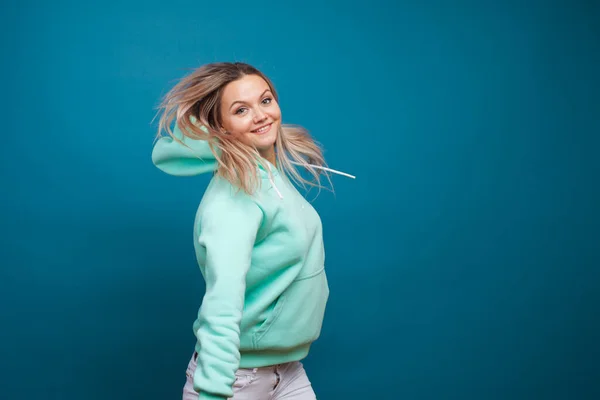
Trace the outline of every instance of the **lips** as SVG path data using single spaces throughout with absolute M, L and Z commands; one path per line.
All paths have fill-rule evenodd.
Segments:
M 270 123 L 261 127 L 251 131 L 252 133 L 259 134 L 264 134 L 268 132 L 269 131 L 272 124 L 273 123 Z

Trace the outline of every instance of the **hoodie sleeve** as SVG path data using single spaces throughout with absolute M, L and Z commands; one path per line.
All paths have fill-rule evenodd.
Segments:
M 217 162 L 207 141 L 201 140 L 197 140 L 184 136 L 179 127 L 175 124 L 173 131 L 173 135 L 185 144 L 183 144 L 175 140 L 170 136 L 165 136 L 158 139 L 154 145 L 152 153 L 152 161 L 155 166 L 167 174 L 178 176 L 192 176 L 214 171 L 217 167 Z
M 193 380 L 195 390 L 200 393 L 199 400 L 219 399 L 224 400 L 233 396 L 232 386 L 235 380 L 235 373 L 239 367 L 240 359 L 240 329 L 246 289 L 246 276 L 251 263 L 251 256 L 258 230 L 262 222 L 263 214 L 260 208 L 249 196 L 242 192 L 235 193 L 231 186 L 223 180 L 217 179 L 218 189 L 216 195 L 210 198 L 200 216 L 198 224 L 199 233 L 198 238 L 199 243 L 206 252 L 205 276 L 206 290 L 198 316 L 198 322 L 195 332 L 200 348 Z

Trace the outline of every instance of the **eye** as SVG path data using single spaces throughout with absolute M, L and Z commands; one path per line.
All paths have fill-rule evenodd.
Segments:
M 263 99 L 262 103 L 265 104 L 269 104 L 273 101 L 272 100 L 270 97 L 266 97 L 268 98 Z
M 245 112 L 246 108 L 244 107 L 240 107 L 240 108 L 236 110 L 235 114 L 241 115 L 241 114 Z

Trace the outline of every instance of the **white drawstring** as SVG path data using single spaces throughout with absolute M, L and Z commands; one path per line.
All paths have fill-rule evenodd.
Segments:
M 328 168 L 319 166 L 318 165 L 308 164 L 308 165 L 313 167 L 316 168 L 324 170 L 341 175 L 354 179 L 356 179 L 356 177 L 354 176 L 343 172 Z
M 341 175 L 354 179 L 356 179 L 356 177 L 352 175 L 339 171 L 332 169 L 316 165 L 310 164 L 306 164 L 309 166 L 320 169 L 324 170 Z M 297 162 L 291 162 L 292 164 L 304 166 L 305 165 Z
M 275 184 L 275 183 L 272 177 L 272 172 L 271 167 L 268 163 L 266 164 L 269 170 L 269 180 L 271 184 L 277 193 L 281 200 L 283 197 L 282 195 Z
M 306 164 L 309 166 L 320 169 L 324 170 L 341 175 L 354 179 L 356 179 L 356 177 L 352 175 L 343 172 L 328 168 L 316 165 L 310 164 Z M 272 176 L 272 171 L 271 167 L 269 163 L 266 164 L 269 170 L 269 180 L 272 186 L 275 190 L 280 198 L 280 199 L 284 199 L 281 193 L 277 187 Z M 295 162 L 291 162 L 292 164 L 305 166 L 303 164 Z

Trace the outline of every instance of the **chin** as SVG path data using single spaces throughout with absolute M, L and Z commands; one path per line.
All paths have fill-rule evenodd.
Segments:
M 262 151 L 267 150 L 271 148 L 275 145 L 276 139 L 276 137 L 272 137 L 274 138 L 268 140 L 264 140 L 254 141 L 254 146 L 258 149 Z

